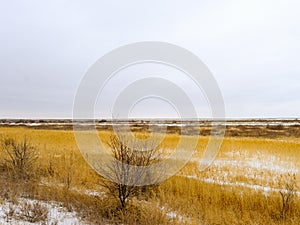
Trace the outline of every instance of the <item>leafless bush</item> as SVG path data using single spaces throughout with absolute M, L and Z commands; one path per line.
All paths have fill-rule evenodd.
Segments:
M 110 194 L 117 199 L 122 209 L 125 209 L 128 201 L 131 197 L 138 193 L 141 193 L 141 191 L 146 190 L 145 187 L 135 186 L 143 179 L 151 179 L 147 173 L 146 167 L 160 160 L 160 154 L 155 146 L 144 146 L 126 136 L 122 137 L 122 140 L 126 140 L 126 143 L 123 143 L 120 139 L 120 137 L 115 136 L 111 136 L 110 141 L 108 144 L 113 157 L 116 159 L 116 162 L 111 165 L 109 169 L 112 176 L 115 182 L 108 180 L 104 182 L 103 186 L 108 189 Z M 130 142 L 129 146 L 127 144 Z
M 6 220 L 6 222 L 9 222 L 12 217 L 13 217 L 15 213 L 15 209 L 13 204 L 9 204 L 8 207 L 8 209 L 7 207 L 5 211 L 4 209 L 4 213 Z
M 289 174 L 285 175 L 281 175 L 279 178 L 278 182 L 281 188 L 279 192 L 281 201 L 281 204 L 280 215 L 283 220 L 285 220 L 288 213 L 291 209 L 296 193 L 297 185 L 296 179 L 296 175 L 294 174 Z
M 41 222 L 46 220 L 48 216 L 48 209 L 47 207 L 42 205 L 41 203 L 37 202 L 30 203 L 25 201 L 26 202 L 21 203 L 20 208 L 20 212 L 15 216 L 19 219 L 23 219 L 21 220 L 27 221 L 31 223 Z
M 6 219 L 7 223 L 8 222 L 13 219 L 26 221 L 31 223 L 44 222 L 47 220 L 49 211 L 47 207 L 38 202 L 34 202 L 22 201 L 22 202 L 15 204 L 9 204 L 5 211 L 4 212 Z
M 62 174 L 59 175 L 62 176 L 63 182 L 65 186 L 66 189 L 70 189 L 71 186 L 73 181 L 75 168 L 76 166 L 76 161 L 74 151 L 72 151 L 69 153 L 64 154 L 62 158 L 63 162 L 63 166 L 61 169 Z
M 38 152 L 36 147 L 34 146 L 24 137 L 22 141 L 18 141 L 15 139 L 6 137 L 1 140 L 1 150 L 3 154 L 3 159 L 2 163 L 3 165 L 13 177 L 24 179 L 30 178 L 34 175 L 36 167 L 36 163 L 38 158 Z

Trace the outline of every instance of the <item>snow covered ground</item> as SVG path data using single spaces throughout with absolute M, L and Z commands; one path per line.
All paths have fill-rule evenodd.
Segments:
M 26 225 L 38 224 L 55 225 L 71 225 L 84 224 L 76 214 L 75 212 L 68 212 L 66 208 L 62 207 L 59 203 L 55 202 L 48 202 L 26 199 L 22 198 L 17 200 L 17 203 L 10 202 L 6 201 L 0 202 L 0 224 Z
M 282 158 L 282 157 L 270 154 L 256 153 L 252 154 L 246 150 L 240 152 L 234 151 L 228 152 L 222 157 L 216 159 L 206 171 L 197 171 L 197 168 L 190 167 L 190 170 L 185 170 L 178 174 L 179 176 L 197 180 L 207 183 L 218 184 L 218 185 L 235 187 L 242 187 L 251 189 L 255 191 L 261 191 L 267 195 L 273 192 L 277 192 L 281 191 L 285 192 L 289 191 L 285 189 L 279 183 L 281 177 L 288 179 L 288 178 L 294 174 L 298 176 L 300 169 L 300 163 L 295 160 L 291 160 L 288 158 Z M 192 162 L 201 162 L 200 158 L 193 157 Z M 300 190 L 294 193 L 300 197 Z M 237 156 L 236 154 L 243 154 Z
M 286 189 L 275 188 L 268 186 L 256 185 L 248 184 L 244 182 L 231 182 L 219 180 L 215 180 L 210 178 L 199 178 L 196 176 L 184 176 L 191 179 L 194 179 L 205 182 L 206 183 L 216 184 L 226 186 L 230 186 L 243 187 L 251 189 L 257 191 L 261 191 L 266 195 L 270 194 L 270 192 L 275 192 L 279 193 L 280 191 L 288 193 L 290 191 Z M 299 196 L 300 196 L 300 191 L 296 191 L 293 193 Z

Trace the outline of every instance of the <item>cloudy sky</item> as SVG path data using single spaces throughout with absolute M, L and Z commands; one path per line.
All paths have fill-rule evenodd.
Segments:
M 229 0 L 161 1 L 157 0 L 145 1 L 60 0 L 43 1 L 37 0 L 1 0 L 0 15 L 0 118 L 71 118 L 74 98 L 80 82 L 88 68 L 99 58 L 117 47 L 135 42 L 146 41 L 159 41 L 171 43 L 187 49 L 197 55 L 208 67 L 214 76 L 223 94 L 227 118 L 263 117 L 300 117 L 300 0 Z M 175 116 L 174 109 L 162 101 L 148 99 L 131 110 L 131 116 L 147 117 L 152 116 L 162 117 Z M 119 90 L 128 84 L 126 76 L 119 76 L 119 80 L 107 86 L 108 91 Z M 99 104 L 98 115 L 102 117 L 109 117 L 110 109 Z M 196 102 L 199 117 L 210 116 L 206 109 Z M 200 97 L 193 90 L 190 94 L 194 102 Z M 173 74 L 176 80 L 179 75 Z

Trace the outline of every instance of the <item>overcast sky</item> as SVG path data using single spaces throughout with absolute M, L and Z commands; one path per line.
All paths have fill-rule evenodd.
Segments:
M 134 42 L 147 41 L 162 41 L 178 45 L 196 54 L 210 69 L 218 83 L 223 95 L 228 118 L 255 117 L 300 117 L 300 0 L 235 0 L 224 1 L 218 0 L 170 1 L 129 1 L 53 0 L 49 1 L 31 0 L 1 0 L 0 13 L 0 118 L 71 118 L 74 98 L 78 86 L 87 69 L 100 57 L 117 47 Z M 132 116 L 151 116 L 163 117 L 174 116 L 174 109 L 162 102 L 149 99 L 134 109 Z M 127 79 L 123 78 L 107 88 L 117 90 L 123 87 Z M 200 117 L 210 116 L 199 105 Z M 99 111 L 99 116 L 109 117 L 109 110 Z M 199 96 L 194 93 L 193 100 Z

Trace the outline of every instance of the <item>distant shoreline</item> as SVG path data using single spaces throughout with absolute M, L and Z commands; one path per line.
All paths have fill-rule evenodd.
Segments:
M 177 121 L 175 122 L 182 121 L 186 122 L 192 121 L 190 122 L 198 121 L 202 122 L 219 121 L 239 122 L 248 121 L 246 122 L 253 121 L 299 121 L 300 123 L 300 118 L 228 118 L 220 119 L 202 118 L 180 119 L 176 119 L 170 118 L 172 119 L 164 118 L 138 118 L 134 119 L 130 118 L 126 118 L 122 119 L 82 119 L 79 121 L 87 121 L 106 122 L 110 122 L 115 121 L 113 122 L 121 121 L 119 122 L 125 121 L 134 122 L 145 121 L 166 122 L 172 122 Z M 0 119 L 0 123 L 11 122 L 19 122 L 28 123 L 37 122 L 42 123 L 46 122 L 53 123 L 57 122 L 62 123 L 69 123 L 73 122 L 73 119 L 22 119 L 15 119 L 17 118 L 12 119 L 2 118 L 4 119 Z
M 231 119 L 227 120 L 195 119 L 184 119 L 180 120 L 176 119 L 117 119 L 113 120 L 109 119 L 101 119 L 97 120 L 87 119 L 78 120 L 66 119 L 0 119 L 0 126 L 32 126 L 30 127 L 39 126 L 58 126 L 89 125 L 103 126 L 112 125 L 139 125 L 176 126 L 192 125 L 195 126 L 199 125 L 202 126 L 210 126 L 214 123 L 227 126 L 296 126 L 300 125 L 300 119 L 282 119 L 278 118 L 276 119 Z
M 232 137 L 265 137 L 269 138 L 288 137 L 293 137 L 300 138 L 300 119 L 252 119 L 228 120 L 224 121 L 200 120 L 148 120 L 133 119 L 125 120 L 105 120 L 105 119 L 93 121 L 94 120 L 79 120 L 73 121 L 69 119 L 2 119 L 0 122 L 0 127 L 5 128 L 19 128 L 36 129 L 59 130 L 73 130 L 74 128 L 81 130 L 87 130 L 96 129 L 100 131 L 111 131 L 116 128 L 120 130 L 126 130 L 126 127 L 130 127 L 131 132 L 154 132 L 161 133 L 164 127 L 167 128 L 166 132 L 170 134 L 183 134 L 183 129 L 185 134 L 190 135 L 196 135 L 207 136 L 211 135 L 212 125 L 217 126 L 226 127 L 226 131 L 225 136 Z

